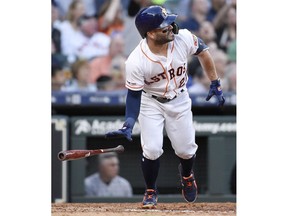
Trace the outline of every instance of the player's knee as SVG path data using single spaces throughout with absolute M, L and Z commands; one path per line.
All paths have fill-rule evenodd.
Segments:
M 151 148 L 147 149 L 143 148 L 143 156 L 148 159 L 151 160 L 155 160 L 159 158 L 163 153 L 163 149 L 161 147 L 160 149 L 156 148 Z
M 190 154 L 184 153 L 186 152 L 182 152 L 178 153 L 180 152 L 175 152 L 175 154 L 179 157 L 183 159 L 188 159 L 192 158 L 194 154 L 188 153 Z
M 189 148 L 185 148 L 175 149 L 175 154 L 179 157 L 183 159 L 189 159 L 196 153 L 198 146 L 197 144 L 192 144 L 194 145 L 189 146 Z

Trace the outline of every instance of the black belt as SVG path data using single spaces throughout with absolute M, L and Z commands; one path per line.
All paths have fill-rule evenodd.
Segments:
M 166 103 L 173 100 L 178 96 L 176 94 L 172 99 L 163 97 L 158 97 L 154 95 L 151 95 L 151 97 L 155 99 L 159 102 L 162 103 Z M 184 90 L 183 88 L 180 92 L 180 93 L 184 92 Z M 143 90 L 144 94 L 145 93 L 147 92 Z

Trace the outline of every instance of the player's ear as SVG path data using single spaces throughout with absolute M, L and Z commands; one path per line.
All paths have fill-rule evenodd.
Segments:
M 151 38 L 151 39 L 155 40 L 156 36 L 154 32 L 150 31 L 148 32 L 147 33 L 147 37 Z

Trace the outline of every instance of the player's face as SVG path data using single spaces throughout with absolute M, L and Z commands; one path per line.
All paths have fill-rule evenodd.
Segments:
M 168 42 L 173 41 L 175 37 L 174 33 L 172 32 L 173 28 L 170 24 L 169 26 L 159 29 L 154 30 L 155 34 L 156 34 L 155 41 L 156 42 L 159 44 L 164 44 Z

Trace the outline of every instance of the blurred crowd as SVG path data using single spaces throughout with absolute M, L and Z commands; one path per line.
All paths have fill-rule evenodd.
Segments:
M 52 64 L 52 91 L 77 92 L 116 91 L 125 89 L 125 62 L 128 56 L 142 39 L 135 26 L 134 22 L 136 14 L 141 8 L 151 5 L 162 5 L 170 12 L 178 14 L 177 22 L 180 28 L 186 28 L 199 37 L 209 46 L 210 52 L 214 59 L 217 72 L 221 80 L 222 86 L 224 91 L 236 92 L 236 0 L 115 0 L 52 0 L 51 8 L 52 12 L 52 42 L 51 46 Z M 190 93 L 207 93 L 211 82 L 203 71 L 197 58 L 191 56 L 188 63 L 188 70 L 189 80 L 187 87 Z

